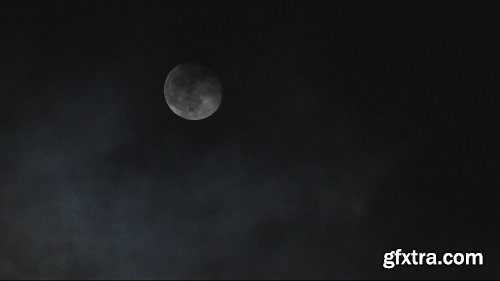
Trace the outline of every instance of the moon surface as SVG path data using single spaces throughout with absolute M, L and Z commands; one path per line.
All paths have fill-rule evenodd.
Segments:
M 166 79 L 164 87 L 164 95 L 167 103 L 171 110 L 177 115 L 188 120 L 202 120 L 214 114 L 218 109 L 222 101 L 222 87 L 216 74 L 209 69 L 201 65 L 193 63 L 185 63 L 177 66 L 169 73 Z

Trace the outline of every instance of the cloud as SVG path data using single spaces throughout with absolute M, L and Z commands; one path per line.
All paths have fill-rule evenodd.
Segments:
M 262 278 L 360 276 L 356 263 L 343 260 L 346 255 L 354 255 L 356 240 L 346 234 L 362 231 L 372 192 L 389 173 L 395 162 L 394 153 L 385 149 L 376 150 L 362 142 L 363 136 L 352 136 L 354 129 L 345 123 L 335 127 L 321 123 L 321 102 L 316 98 L 324 94 L 301 80 L 300 87 L 283 87 L 294 94 L 281 104 L 289 116 L 275 116 L 275 111 L 265 108 L 251 126 L 234 130 L 230 122 L 186 123 L 174 116 L 165 121 L 166 105 L 144 96 L 150 89 L 136 90 L 109 69 L 100 67 L 76 79 L 71 72 L 29 84 L 18 90 L 31 93 L 15 101 L 16 127 L 1 135 L 0 142 L 4 152 L 0 163 L 3 167 L 0 215 L 0 278 L 228 278 L 239 276 Z M 279 90 L 280 81 L 264 89 Z M 262 97 L 273 93 L 262 90 Z M 241 114 L 252 114 L 251 108 Z M 147 104 L 136 103 L 143 98 Z M 312 99 L 305 93 L 314 93 Z

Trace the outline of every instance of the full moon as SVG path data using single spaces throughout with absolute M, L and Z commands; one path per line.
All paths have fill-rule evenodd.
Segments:
M 209 69 L 201 65 L 193 63 L 185 63 L 177 66 L 169 73 L 166 79 L 164 87 L 164 95 L 167 103 L 171 110 L 177 115 L 188 120 L 202 120 L 214 114 L 218 109 L 222 101 L 222 87 L 216 74 Z

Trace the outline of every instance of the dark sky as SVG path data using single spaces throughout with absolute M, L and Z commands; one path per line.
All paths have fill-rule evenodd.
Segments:
M 494 99 L 500 92 L 500 8 L 494 1 L 301 2 L 137 1 L 93 2 L 3 1 L 0 10 L 0 278 L 78 278 L 205 279 L 222 278 L 297 279 L 448 278 L 481 279 L 500 278 L 500 245 L 498 233 L 498 145 L 500 141 Z M 199 62 L 217 73 L 224 88 L 224 100 L 218 112 L 204 121 L 187 121 L 170 112 L 162 92 L 167 73 L 181 62 Z M 424 252 L 484 252 L 486 267 L 403 267 L 390 271 L 382 269 L 383 254 L 399 248 Z

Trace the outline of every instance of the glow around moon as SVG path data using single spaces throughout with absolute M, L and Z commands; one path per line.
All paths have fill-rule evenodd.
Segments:
M 222 87 L 215 73 L 205 67 L 198 64 L 190 63 L 185 63 L 177 66 L 168 74 L 164 87 L 164 95 L 167 103 L 171 110 L 177 115 L 188 120 L 202 120 L 214 114 L 219 108 L 222 101 Z

